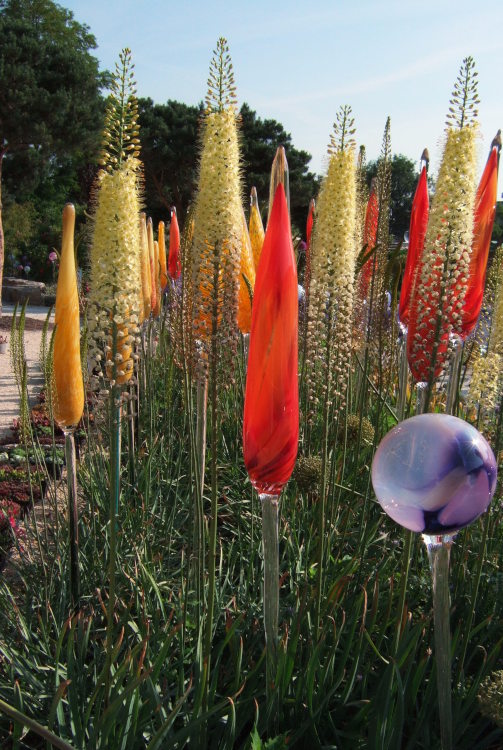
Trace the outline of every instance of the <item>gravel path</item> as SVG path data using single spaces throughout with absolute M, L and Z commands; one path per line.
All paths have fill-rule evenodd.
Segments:
M 0 354 L 0 439 L 8 436 L 14 420 L 19 417 L 19 396 L 17 386 L 12 372 L 9 347 L 10 343 L 10 331 L 13 309 L 12 305 L 4 304 L 0 321 L 0 333 L 7 335 L 9 342 L 6 353 Z M 28 390 L 31 403 L 36 400 L 36 396 L 43 386 L 43 378 L 39 365 L 39 353 L 42 330 L 48 311 L 47 307 L 32 307 L 28 306 L 26 310 L 26 323 L 24 337 L 25 350 L 28 372 Z

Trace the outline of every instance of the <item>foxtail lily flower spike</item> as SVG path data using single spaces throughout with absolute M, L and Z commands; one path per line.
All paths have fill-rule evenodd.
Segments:
M 473 217 L 475 198 L 475 181 L 477 125 L 476 121 L 478 100 L 476 75 L 473 58 L 468 57 L 463 62 L 453 93 L 447 118 L 445 146 L 429 217 L 423 251 L 410 305 L 409 328 L 407 342 L 407 356 L 412 375 L 416 382 L 427 382 L 430 395 L 433 382 L 446 368 L 449 339 L 460 335 L 462 328 L 462 315 L 468 282 L 473 231 Z

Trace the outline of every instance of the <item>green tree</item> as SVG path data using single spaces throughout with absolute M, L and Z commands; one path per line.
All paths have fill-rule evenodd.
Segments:
M 391 169 L 390 223 L 390 232 L 397 240 L 401 240 L 409 228 L 412 203 L 418 179 L 418 168 L 412 160 L 402 154 L 396 154 L 392 156 Z M 366 169 L 369 187 L 371 179 L 377 175 L 378 160 L 369 162 Z
M 285 147 L 289 170 L 292 226 L 303 236 L 307 217 L 310 199 L 316 196 L 319 185 L 319 178 L 307 169 L 312 156 L 305 151 L 296 149 L 293 145 L 291 135 L 285 131 L 283 125 L 272 119 L 261 119 L 245 102 L 240 109 L 241 121 L 243 172 L 246 194 L 249 195 L 252 186 L 256 187 L 261 207 L 265 219 L 268 205 L 270 170 L 278 145 Z
M 494 222 L 492 235 L 491 248 L 493 249 L 503 243 L 503 200 L 496 203 L 496 209 Z
M 194 106 L 171 100 L 164 104 L 154 104 L 151 99 L 139 99 L 139 116 L 141 147 L 141 157 L 143 161 L 145 173 L 145 200 L 149 212 L 155 222 L 169 218 L 170 207 L 174 205 L 182 221 L 193 195 L 196 186 L 199 134 L 199 123 L 204 105 Z
M 17 191 L 28 193 L 61 172 L 62 165 L 75 167 L 86 162 L 85 154 L 97 154 L 103 106 L 100 91 L 107 77 L 99 72 L 98 61 L 89 52 L 96 47 L 95 39 L 87 27 L 75 21 L 72 13 L 49 0 L 0 0 L 0 289 L 4 262 L 4 248 L 1 205 L 2 167 L 6 163 L 6 173 L 11 172 L 11 197 L 17 197 Z

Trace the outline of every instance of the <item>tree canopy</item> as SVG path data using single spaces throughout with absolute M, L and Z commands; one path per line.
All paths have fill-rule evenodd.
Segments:
M 256 187 L 262 211 L 267 210 L 269 195 L 269 183 L 271 166 L 278 146 L 282 145 L 285 147 L 289 170 L 292 225 L 303 235 L 307 217 L 310 199 L 316 196 L 320 181 L 308 168 L 311 155 L 305 151 L 297 149 L 293 146 L 291 136 L 280 123 L 272 119 L 261 119 L 245 102 L 240 109 L 241 121 L 242 151 L 246 194 L 249 196 L 252 185 Z
M 49 0 L 0 0 L 0 151 L 0 190 L 4 163 L 10 200 L 18 200 L 35 192 L 44 181 L 56 179 L 70 162 L 75 175 L 88 161 L 96 158 L 102 124 L 101 116 L 103 108 L 100 90 L 107 78 L 100 73 L 97 59 L 91 53 L 97 43 L 87 27 L 75 21 L 72 13 Z M 0 191 L 0 282 L 3 268 L 3 236 L 1 218 L 1 195 Z M 63 203 L 73 198 L 72 193 L 67 192 Z
M 199 134 L 199 125 L 203 110 L 203 105 L 193 106 L 176 101 L 170 100 L 165 104 L 156 104 L 150 99 L 139 99 L 139 116 L 141 147 L 141 157 L 143 161 L 145 173 L 145 201 L 150 215 L 157 221 L 169 217 L 169 209 L 173 204 L 182 220 L 192 198 L 196 185 Z

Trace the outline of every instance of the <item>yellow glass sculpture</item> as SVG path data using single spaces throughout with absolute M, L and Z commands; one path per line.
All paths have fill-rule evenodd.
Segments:
M 54 410 L 55 421 L 63 429 L 77 424 L 82 416 L 84 403 L 84 393 L 80 353 L 80 320 L 74 250 L 75 207 L 68 203 L 63 210 L 63 228 L 61 260 L 57 288 L 55 312 L 54 362 L 53 367 L 55 387 Z

